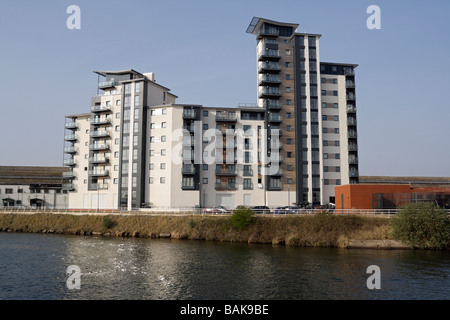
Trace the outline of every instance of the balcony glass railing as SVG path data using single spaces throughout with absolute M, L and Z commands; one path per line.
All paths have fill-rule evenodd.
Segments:
M 95 112 L 110 111 L 112 110 L 112 106 L 100 105 L 93 105 L 95 106 L 91 106 L 91 112 Z
M 350 125 L 355 125 L 357 124 L 357 120 L 354 118 L 348 118 L 347 120 L 347 124 Z
M 111 81 L 107 81 L 99 82 L 98 85 L 99 88 L 108 88 L 113 87 L 119 84 L 117 83 L 119 82 L 113 81 L 115 80 L 109 80 Z
M 216 183 L 215 185 L 215 189 L 220 190 L 235 190 L 237 189 L 235 184 L 233 183 Z
M 100 137 L 106 137 L 111 135 L 111 132 L 108 130 L 104 130 L 106 131 L 92 131 L 90 132 L 90 136 L 95 138 Z
M 89 157 L 89 162 L 94 163 L 105 163 L 109 161 L 109 157 L 91 157 L 90 159 Z
M 355 113 L 356 111 L 356 107 L 353 105 L 347 105 L 347 112 L 350 113 Z
M 75 147 L 65 147 L 64 150 L 65 153 L 75 153 L 79 150 Z
M 217 114 L 216 115 L 216 121 L 229 122 L 236 122 L 237 120 L 236 114 L 232 113 L 225 114 L 219 113 Z
M 236 168 L 223 168 L 219 169 L 216 169 L 215 173 L 217 174 L 215 175 L 236 175 L 237 173 Z
M 110 148 L 109 144 L 91 144 L 90 146 L 90 150 L 106 150 Z
M 101 184 L 91 184 L 91 190 L 106 190 L 108 189 L 108 185 L 107 183 L 103 183 Z
M 183 113 L 183 118 L 186 119 L 194 119 L 196 118 L 196 114 L 195 110 L 184 110 Z
M 76 161 L 73 159 L 65 159 L 63 162 L 64 165 L 67 166 L 71 166 L 76 165 Z
M 111 119 L 107 118 L 91 118 L 91 124 L 97 125 L 100 124 L 107 124 L 111 123 Z
M 271 113 L 269 116 L 269 121 L 272 122 L 282 122 L 283 118 L 277 114 Z
M 182 174 L 194 174 L 196 173 L 195 166 L 192 164 L 188 165 L 184 164 L 186 165 L 183 165 L 182 170 Z
M 263 62 L 259 64 L 259 69 L 262 70 L 270 70 L 277 71 L 282 69 L 278 63 L 273 63 Z
M 65 135 L 65 140 L 69 141 L 73 140 L 77 140 L 77 135 L 72 134 L 70 135 Z
M 65 123 L 65 128 L 68 129 L 74 129 L 78 128 L 78 126 L 77 122 L 69 122 Z
M 109 175 L 109 170 L 90 170 L 89 173 L 89 175 L 94 176 L 105 176 Z

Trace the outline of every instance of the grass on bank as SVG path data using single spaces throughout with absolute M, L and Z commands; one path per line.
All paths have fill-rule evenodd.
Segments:
M 188 216 L 144 216 L 140 215 L 132 216 L 111 215 L 107 216 L 56 214 L 6 214 L 0 215 L 0 229 L 5 230 L 28 232 L 39 232 L 51 230 L 56 233 L 69 234 L 87 234 L 134 235 L 142 237 L 156 237 L 162 234 L 171 234 L 171 238 L 182 239 L 275 244 L 284 244 L 290 246 L 345 247 L 350 239 L 367 240 L 379 240 L 392 239 L 391 219 L 359 216 L 353 215 L 344 216 L 320 213 L 315 215 L 305 216 L 261 216 L 255 215 L 250 218 L 251 223 L 246 223 L 244 218 L 243 228 L 229 216 L 200 216 L 196 215 Z

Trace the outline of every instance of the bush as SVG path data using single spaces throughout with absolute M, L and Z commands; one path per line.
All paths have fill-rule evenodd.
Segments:
M 413 203 L 401 209 L 398 214 L 396 214 L 392 220 L 393 236 L 395 238 L 407 242 L 411 247 L 430 248 L 437 248 L 441 249 L 450 244 L 450 220 L 448 215 L 445 210 L 438 207 L 432 203 Z
M 112 219 L 111 218 L 109 215 L 103 217 L 103 225 L 106 229 L 110 229 L 114 227 L 115 225 L 116 227 L 116 222 Z
M 240 230 L 243 230 L 247 228 L 254 223 L 256 218 L 252 209 L 248 207 L 242 206 L 238 206 L 234 211 L 231 217 L 231 222 L 233 227 Z

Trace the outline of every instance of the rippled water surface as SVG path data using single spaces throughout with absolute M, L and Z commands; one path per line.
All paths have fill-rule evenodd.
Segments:
M 348 299 L 450 299 L 450 256 L 449 252 L 433 251 L 386 250 L 355 250 L 315 248 L 295 248 L 197 241 L 134 239 L 11 233 L 0 233 L 0 299 L 163 299 L 167 300 L 198 299 L 250 299 L 259 300 Z M 378 265 L 381 271 L 381 290 L 369 290 L 365 284 L 369 275 L 366 271 L 369 265 Z M 77 265 L 81 271 L 81 289 L 69 290 L 66 284 L 68 277 L 67 266 Z

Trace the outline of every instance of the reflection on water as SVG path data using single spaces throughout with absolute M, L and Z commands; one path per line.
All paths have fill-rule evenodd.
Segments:
M 30 234 L 12 234 L 0 233 L 0 299 L 150 299 L 154 300 L 207 299 L 297 300 L 312 299 L 448 299 L 450 282 L 448 275 L 450 268 L 450 256 L 449 252 L 396 250 L 352 250 L 338 249 L 273 247 L 265 245 L 253 245 L 196 241 L 155 240 Z M 66 268 L 72 264 L 81 268 L 81 290 L 69 290 L 66 286 Z M 369 290 L 366 286 L 368 265 L 378 265 L 381 269 L 381 290 Z

